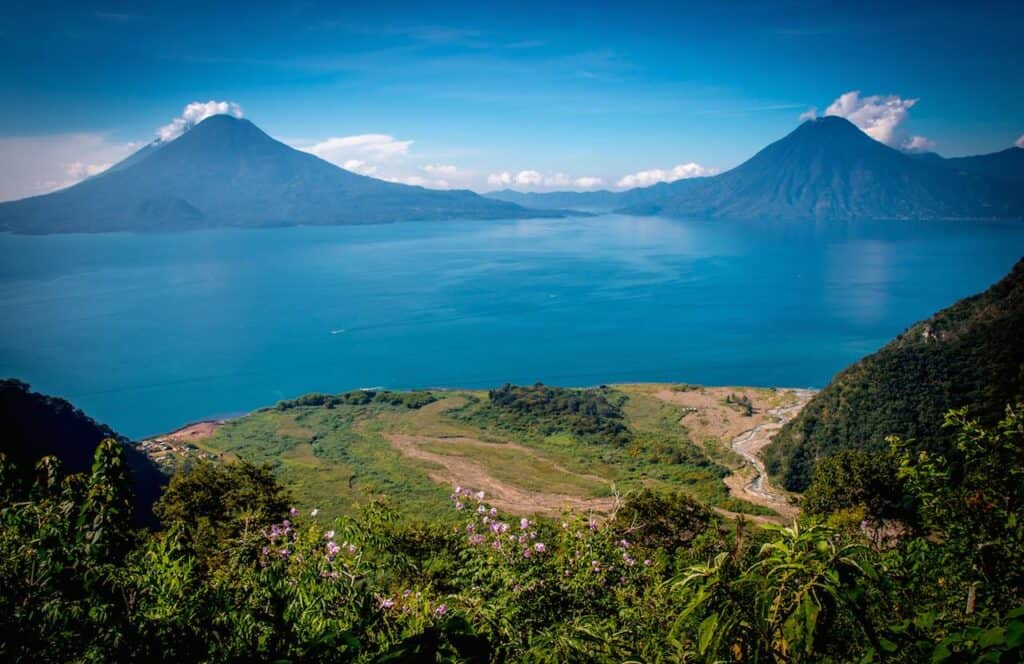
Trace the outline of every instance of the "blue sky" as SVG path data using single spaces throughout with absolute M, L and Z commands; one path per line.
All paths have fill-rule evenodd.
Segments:
M 728 169 L 794 128 L 810 106 L 823 113 L 844 93 L 860 92 L 834 108 L 894 147 L 930 147 L 947 156 L 988 152 L 1011 146 L 1024 132 L 1024 3 L 724 3 L 346 3 L 73 3 L 21 2 L 0 7 L 0 198 L 12 198 L 62 186 L 97 170 L 151 139 L 191 102 L 228 101 L 275 138 L 375 176 L 439 186 L 466 186 L 483 191 L 504 183 L 523 189 L 614 187 Z

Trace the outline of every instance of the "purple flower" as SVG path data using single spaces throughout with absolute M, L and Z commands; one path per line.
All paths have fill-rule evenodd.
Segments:
M 434 613 L 438 616 L 444 616 L 447 611 L 447 607 L 443 604 L 439 604 L 435 609 Z
M 539 553 L 544 553 L 546 550 L 546 546 L 543 542 L 538 542 L 534 544 L 534 550 L 538 552 Z
M 520 529 L 522 530 L 526 530 L 529 528 L 530 524 L 529 520 L 525 518 L 521 518 L 520 523 Z
M 298 512 L 297 508 L 293 507 L 292 506 L 289 510 L 289 514 L 293 516 L 297 515 L 299 513 Z
M 476 492 L 475 497 L 478 500 L 482 500 L 486 497 L 484 491 L 480 491 Z
M 466 530 L 469 532 L 473 532 L 475 527 L 473 523 L 468 523 L 466 526 Z
M 627 540 L 624 539 L 620 540 L 619 545 L 623 548 L 627 548 L 631 545 L 630 544 Z
M 491 517 L 495 517 L 497 514 L 497 509 L 493 507 L 491 507 L 488 513 Z
M 652 563 L 653 562 L 649 559 L 645 559 L 642 563 L 646 566 L 650 566 Z
M 385 609 L 391 609 L 395 604 L 394 600 L 387 598 L 383 598 L 378 596 L 377 601 L 380 608 Z
M 469 544 L 476 545 L 482 543 L 485 539 L 484 535 L 480 534 L 473 534 L 468 538 Z
M 328 530 L 324 535 L 325 540 L 326 539 L 334 539 L 335 535 L 335 531 L 333 530 Z
M 459 501 L 456 501 L 455 506 L 456 509 L 458 510 L 462 510 L 464 507 L 463 503 Z
M 341 547 L 333 541 L 328 541 L 326 546 L 328 559 L 333 559 L 341 551 Z
M 532 554 L 530 548 L 529 550 L 528 548 L 523 550 L 523 557 L 528 559 L 529 558 L 530 558 Z

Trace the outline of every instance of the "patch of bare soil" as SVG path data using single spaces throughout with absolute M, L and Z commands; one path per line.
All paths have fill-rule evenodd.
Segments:
M 679 423 L 686 428 L 693 442 L 702 443 L 710 439 L 729 446 L 745 462 L 723 481 L 733 496 L 776 511 L 783 521 L 791 521 L 798 513 L 798 508 L 790 503 L 786 494 L 769 483 L 760 453 L 779 429 L 799 412 L 814 394 L 813 390 L 795 389 L 782 389 L 771 392 L 762 390 L 722 387 L 678 391 L 670 389 L 661 390 L 654 395 L 665 401 L 690 409 Z M 747 399 L 752 406 L 750 415 L 742 405 L 725 402 L 730 397 L 734 400 Z
M 520 515 L 543 514 L 553 516 L 569 511 L 609 513 L 615 505 L 615 498 L 590 498 L 571 494 L 530 491 L 493 477 L 482 464 L 469 457 L 440 454 L 424 448 L 423 444 L 436 444 L 487 447 L 494 447 L 494 444 L 467 437 L 431 437 L 392 433 L 385 435 L 390 443 L 406 457 L 429 463 L 437 467 L 427 471 L 430 478 L 437 483 L 452 486 L 460 485 L 483 491 L 487 494 L 487 502 L 504 511 Z M 553 467 L 560 472 L 602 482 L 607 481 L 596 476 L 576 474 L 545 459 Z M 537 458 L 536 453 L 522 446 L 511 444 L 500 444 L 503 449 L 513 449 Z
M 226 420 L 208 420 L 191 424 L 169 433 L 154 437 L 154 439 L 169 440 L 180 442 L 190 442 L 207 438 L 213 435 L 214 432 L 225 424 Z

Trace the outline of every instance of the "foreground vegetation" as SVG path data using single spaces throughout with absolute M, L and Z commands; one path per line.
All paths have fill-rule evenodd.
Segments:
M 267 466 L 203 461 L 175 477 L 155 507 L 162 526 L 153 532 L 131 529 L 131 489 L 122 446 L 110 439 L 98 447 L 90 473 L 64 475 L 52 457 L 39 460 L 31 484 L 4 459 L 0 474 L 0 654 L 6 661 L 525 661 L 961 662 L 1017 662 L 1024 651 L 1024 406 L 1015 406 L 995 427 L 982 427 L 961 411 L 949 414 L 945 428 L 956 442 L 950 458 L 918 453 L 905 441 L 893 440 L 889 452 L 898 470 L 874 486 L 871 459 L 845 459 L 837 476 L 818 475 L 812 485 L 813 511 L 791 526 L 759 528 L 722 520 L 684 493 L 637 489 L 606 519 L 576 513 L 557 518 L 513 518 L 496 509 L 476 487 L 455 487 L 448 497 L 450 519 L 426 521 L 399 517 L 386 503 L 371 502 L 349 515 L 328 519 L 314 510 L 299 512 Z M 898 522 L 889 508 L 895 503 L 905 510 Z

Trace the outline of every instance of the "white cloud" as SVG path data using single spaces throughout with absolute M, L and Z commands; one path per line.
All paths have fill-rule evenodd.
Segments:
M 604 182 L 603 178 L 592 176 L 584 176 L 575 179 L 574 184 L 577 188 L 584 189 L 593 189 L 602 186 Z
M 344 161 L 341 165 L 343 169 L 363 175 L 371 175 L 377 172 L 377 167 L 362 160 L 356 159 L 351 159 Z
M 925 137 L 916 135 L 907 139 L 902 145 L 902 149 L 908 152 L 928 152 L 934 150 L 935 146 L 935 142 Z
M 1023 134 L 1015 141 L 1014 145 L 1019 148 L 1024 148 L 1024 134 Z
M 241 106 L 235 102 L 211 100 L 207 102 L 193 102 L 184 107 L 181 116 L 175 118 L 169 123 L 157 129 L 158 140 L 165 142 L 173 140 L 210 116 L 224 114 L 239 118 L 243 117 L 243 112 Z
M 399 140 L 388 134 L 363 134 L 341 137 L 331 137 L 312 145 L 297 148 L 345 168 L 344 163 L 354 160 L 370 164 L 385 162 L 403 158 L 408 154 L 412 140 Z
M 423 166 L 422 165 L 422 170 L 428 174 L 440 177 L 452 177 L 458 175 L 459 171 L 457 167 L 453 165 L 437 164 L 428 164 Z
M 929 150 L 934 148 L 934 142 L 922 136 L 907 136 L 901 126 L 907 118 L 910 110 L 920 99 L 904 99 L 896 95 L 872 95 L 861 98 L 860 91 L 854 90 L 840 95 L 826 110 L 826 115 L 838 116 L 847 119 L 874 139 L 891 146 L 909 151 Z
M 718 172 L 717 169 L 705 167 L 693 162 L 678 165 L 669 170 L 655 169 L 642 171 L 624 176 L 616 183 L 617 187 L 623 188 L 646 187 L 661 182 L 672 182 L 676 180 L 713 175 Z
M 493 173 L 488 175 L 487 180 L 488 185 L 496 187 L 507 187 L 511 185 L 513 180 L 512 175 L 506 171 L 499 173 Z
M 543 181 L 544 187 L 555 188 L 563 188 L 571 186 L 572 182 L 571 178 L 567 175 L 559 172 L 544 177 Z
M 604 185 L 604 181 L 601 177 L 591 176 L 574 177 L 563 172 L 557 172 L 545 174 L 533 169 L 527 169 L 514 173 L 506 171 L 489 174 L 486 180 L 490 187 L 550 190 L 583 189 L 592 189 Z
M 812 106 L 798 116 L 798 120 L 801 122 L 808 120 L 816 119 L 818 115 L 818 111 L 817 107 Z
M 543 176 L 537 170 L 523 170 L 515 175 L 514 180 L 516 185 L 524 187 L 532 187 L 541 184 L 543 180 Z
M 67 172 L 70 177 L 76 180 L 80 180 L 97 175 L 108 169 L 114 164 L 111 162 L 96 164 L 87 164 L 80 161 L 76 161 L 68 165 Z
M 51 192 L 71 185 L 87 177 L 99 174 L 140 147 L 137 143 L 113 142 L 107 135 L 100 133 L 72 133 L 44 136 L 0 137 L 0 200 L 12 200 Z

